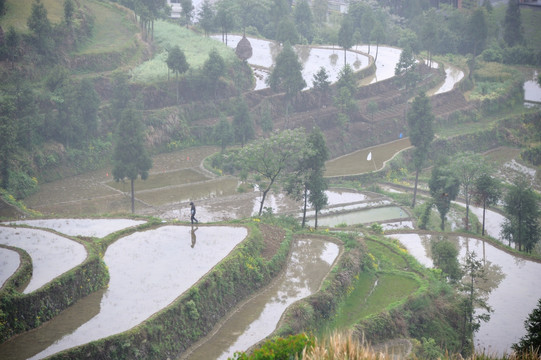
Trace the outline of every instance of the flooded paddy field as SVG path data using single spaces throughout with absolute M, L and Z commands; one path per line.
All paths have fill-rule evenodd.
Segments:
M 33 268 L 33 274 L 28 284 L 24 290 L 25 295 L 38 289 L 55 278 L 67 271 L 80 264 L 86 259 L 87 255 L 85 247 L 81 244 L 48 231 L 18 227 L 10 227 L 0 226 L 0 244 L 21 248 L 28 253 L 32 260 Z M 20 261 L 17 259 L 9 258 L 15 261 Z M 11 263 L 8 267 L 14 267 Z
M 342 48 L 336 47 L 314 47 L 298 45 L 294 47 L 295 50 L 303 67 L 302 72 L 303 77 L 308 87 L 312 87 L 313 77 L 320 69 L 321 67 L 325 67 L 331 83 L 337 81 L 339 74 L 345 63 L 349 64 L 355 72 L 370 65 L 370 60 L 368 56 L 362 52 L 351 49 L 347 51 L 344 60 L 344 52 Z M 274 65 L 276 58 L 281 51 L 281 46 L 275 42 L 251 37 L 247 37 L 252 47 L 252 55 L 247 61 L 253 68 L 256 75 L 256 83 L 255 90 L 267 88 L 266 80 L 270 73 L 270 69 Z M 228 35 L 227 40 L 227 45 L 232 48 L 235 49 L 242 38 L 240 35 Z M 222 40 L 221 34 L 210 36 L 218 41 Z M 392 67 L 394 72 L 394 64 Z
M 180 359 L 185 360 L 199 360 L 218 359 L 223 360 L 233 356 L 235 351 L 244 351 L 263 339 L 274 331 L 283 313 L 291 304 L 316 292 L 338 256 L 340 250 L 338 245 L 334 243 L 315 238 L 297 239 L 292 247 L 290 260 L 284 273 L 262 292 L 239 308 L 215 330 L 211 336 L 187 351 Z
M 15 272 L 18 268 L 21 262 L 19 254 L 15 251 L 8 248 L 2 247 L 0 245 L 0 288 L 2 288 L 4 284 Z
M 40 347 L 38 339 L 49 336 L 40 332 L 51 330 L 46 328 L 39 328 L 29 332 L 24 341 L 34 343 L 32 358 L 37 359 L 47 356 L 62 350 L 125 331 L 137 325 L 172 302 L 189 288 L 236 247 L 247 236 L 247 230 L 242 227 L 218 226 L 206 226 L 196 227 L 167 225 L 156 229 L 135 233 L 122 238 L 110 245 L 104 255 L 104 261 L 108 267 L 110 278 L 109 285 L 103 296 L 92 297 L 97 304 L 86 304 L 89 309 L 99 308 L 99 312 L 78 327 L 45 348 Z M 20 337 L 16 337 L 5 346 L 12 348 L 16 347 Z M 0 347 L 0 357 L 4 359 L 4 343 Z M 35 232 L 41 230 L 27 229 Z M 28 339 L 33 336 L 34 342 Z M 56 318 L 50 322 L 54 324 Z M 86 307 L 80 311 L 85 312 Z
M 397 206 L 383 206 L 385 207 L 372 208 L 346 212 L 334 215 L 324 215 L 318 217 L 318 226 L 333 227 L 346 225 L 347 226 L 377 222 L 387 221 L 393 219 L 409 219 L 410 215 L 401 208 Z M 315 226 L 315 219 L 309 219 L 308 222 L 309 226 Z
M 475 345 L 478 350 L 491 354 L 502 354 L 509 351 L 512 344 L 517 342 L 525 334 L 524 321 L 535 306 L 541 295 L 541 264 L 515 256 L 480 239 L 449 235 L 447 238 L 456 244 L 460 252 L 459 258 L 463 260 L 467 251 L 475 253 L 478 259 L 482 260 L 487 270 L 488 280 L 483 286 L 492 290 L 488 299 L 488 303 L 494 310 L 488 322 L 482 322 L 479 332 L 475 334 Z M 404 234 L 393 234 L 392 238 L 398 239 L 419 262 L 428 267 L 433 267 L 433 262 L 430 248 L 431 240 L 431 235 L 421 235 L 414 233 L 406 233 Z

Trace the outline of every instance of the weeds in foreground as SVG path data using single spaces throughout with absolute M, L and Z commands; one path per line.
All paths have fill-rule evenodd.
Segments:
M 305 348 L 303 352 L 302 360 L 341 360 L 345 359 L 352 360 L 381 360 L 392 359 L 393 355 L 375 351 L 371 348 L 362 344 L 359 340 L 354 338 L 351 333 L 347 334 L 336 332 L 329 337 L 322 340 L 316 339 L 313 346 L 309 348 Z

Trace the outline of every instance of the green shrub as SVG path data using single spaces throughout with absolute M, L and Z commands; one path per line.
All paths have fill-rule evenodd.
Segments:
M 38 188 L 38 182 L 36 178 L 32 177 L 25 173 L 21 171 L 9 171 L 9 175 L 8 186 L 7 190 L 18 200 L 23 199 L 35 192 Z
M 233 359 L 238 360 L 289 360 L 302 357 L 302 352 L 305 347 L 314 345 L 314 338 L 303 333 L 303 334 L 292 335 L 286 338 L 277 338 L 269 340 L 262 344 L 261 347 L 255 350 L 249 355 L 243 352 L 235 352 Z

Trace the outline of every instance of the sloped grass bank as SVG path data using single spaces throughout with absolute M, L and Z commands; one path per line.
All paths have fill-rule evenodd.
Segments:
M 453 353 L 461 350 L 459 298 L 451 287 L 441 281 L 430 271 L 423 268 L 420 264 L 395 242 L 376 235 L 370 235 L 356 239 L 356 235 L 343 233 L 338 235 L 346 244 L 346 251 L 320 292 L 292 306 L 283 318 L 280 328 L 274 336 L 286 336 L 303 332 L 329 333 L 340 328 L 353 331 L 353 338 L 375 344 L 397 338 L 431 338 Z M 380 292 L 375 290 L 370 294 L 376 275 L 380 277 L 384 284 Z M 392 287 L 396 296 L 386 299 Z M 363 304 L 363 297 L 368 297 L 368 304 Z M 381 271 L 380 266 L 387 268 Z
M 94 24 L 92 37 L 81 45 L 78 50 L 71 54 L 69 62 L 70 67 L 75 70 L 81 72 L 97 72 L 110 71 L 122 66 L 131 65 L 135 66 L 143 56 L 145 50 L 143 44 L 137 36 L 139 30 L 130 11 L 113 3 L 93 1 L 87 1 L 84 6 L 89 8 L 94 18 Z
M 154 41 L 158 48 L 158 52 L 152 59 L 141 64 L 132 71 L 132 81 L 136 83 L 154 83 L 168 80 L 169 73 L 166 61 L 168 54 L 168 50 L 175 46 L 179 46 L 184 53 L 191 69 L 195 69 L 200 68 L 208 58 L 209 53 L 215 48 L 222 58 L 229 63 L 237 59 L 234 52 L 224 44 L 210 38 L 202 36 L 190 30 L 173 23 L 160 20 L 154 23 Z M 170 75 L 174 78 L 174 74 Z
M 263 236 L 257 222 L 248 221 L 237 225 L 248 227 L 249 233 L 247 239 L 240 245 L 225 259 L 188 291 L 179 297 L 176 301 L 141 324 L 126 332 L 99 340 L 53 355 L 51 359 L 132 359 L 137 358 L 154 359 L 175 358 L 198 340 L 208 334 L 224 315 L 245 298 L 266 284 L 281 270 L 287 259 L 291 241 L 291 234 L 287 235 L 271 260 L 267 261 L 261 255 L 264 245 Z M 106 248 L 113 238 L 103 241 L 102 246 Z

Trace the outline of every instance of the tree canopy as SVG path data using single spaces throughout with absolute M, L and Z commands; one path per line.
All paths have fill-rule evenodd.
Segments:
M 262 195 L 258 215 L 262 214 L 264 203 L 268 193 L 275 184 L 281 180 L 283 176 L 297 167 L 300 159 L 302 159 L 304 151 L 308 149 L 306 145 L 306 135 L 302 129 L 288 130 L 273 134 L 268 138 L 262 138 L 242 148 L 238 155 L 239 164 L 248 177 L 248 181 L 257 186 Z
M 413 101 L 410 108 L 407 113 L 407 118 L 410 142 L 415 147 L 414 152 L 414 163 L 416 174 L 412 207 L 415 206 L 418 181 L 418 176 L 428 157 L 429 147 L 434 137 L 434 132 L 433 128 L 434 116 L 431 109 L 430 100 L 423 91 Z
M 152 167 L 152 160 L 144 146 L 144 138 L 143 125 L 139 113 L 132 108 L 127 108 L 122 114 L 116 133 L 116 138 L 113 156 L 113 176 L 116 182 L 121 181 L 127 178 L 131 183 L 131 208 L 132 214 L 135 210 L 134 181 L 140 176 L 143 181 L 148 178 L 150 168 Z
M 440 213 L 441 223 L 441 230 L 443 231 L 445 227 L 445 219 L 451 205 L 451 201 L 455 200 L 459 192 L 460 182 L 453 170 L 444 162 L 438 162 L 432 171 L 431 177 L 429 181 L 429 185 L 430 193 L 433 199 L 434 204 Z
M 306 86 L 306 82 L 302 76 L 302 65 L 298 59 L 298 58 L 290 43 L 285 43 L 281 52 L 277 57 L 273 70 L 267 80 L 270 87 L 273 91 L 284 91 L 288 97 L 294 96 Z
M 506 219 L 502 227 L 502 232 L 503 238 L 508 240 L 510 244 L 513 241 L 520 251 L 525 251 L 530 252 L 541 237 L 541 228 L 539 224 L 539 218 L 541 214 L 534 190 L 526 179 L 521 177 L 517 179 L 508 191 L 504 198 L 504 210 L 506 214 Z

